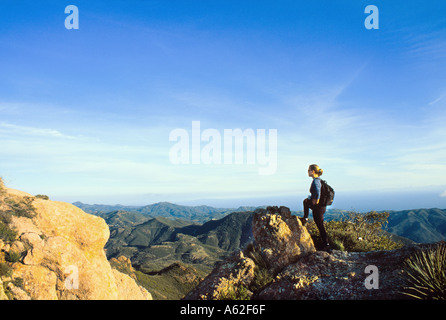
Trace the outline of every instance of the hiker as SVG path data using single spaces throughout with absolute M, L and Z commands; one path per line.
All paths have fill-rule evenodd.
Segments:
M 328 237 L 324 225 L 324 214 L 326 211 L 326 206 L 319 203 L 321 195 L 321 181 L 319 177 L 323 174 L 323 170 L 316 164 L 311 164 L 308 169 L 308 176 L 314 178 L 310 187 L 310 191 L 311 195 L 303 201 L 304 215 L 303 219 L 301 219 L 303 226 L 308 222 L 309 209 L 312 209 L 313 218 L 320 233 L 320 235 L 324 244 L 322 250 L 326 251 L 330 251 L 330 246 L 328 241 Z

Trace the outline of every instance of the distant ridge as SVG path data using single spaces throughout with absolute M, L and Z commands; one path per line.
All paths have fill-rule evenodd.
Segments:
M 418 209 L 399 211 L 390 211 L 388 230 L 390 232 L 410 239 L 418 243 L 428 243 L 446 240 L 446 209 L 430 208 L 432 209 Z
M 143 214 L 150 217 L 163 217 L 171 219 L 179 219 L 198 223 L 202 224 L 208 221 L 222 218 L 233 212 L 243 212 L 254 211 L 258 208 L 266 208 L 266 206 L 258 207 L 253 207 L 245 206 L 237 208 L 217 208 L 205 205 L 197 206 L 186 206 L 165 202 L 161 202 L 144 206 L 104 205 L 95 204 L 93 205 L 76 202 L 72 204 L 88 213 L 99 215 L 110 212 L 121 211 L 137 213 Z M 389 210 L 390 215 L 388 220 L 387 231 L 399 236 L 407 238 L 418 243 L 428 243 L 446 240 L 446 209 L 433 208 L 427 209 L 417 209 L 397 211 Z M 325 215 L 325 220 L 336 220 L 349 211 L 338 209 L 329 209 Z M 297 215 L 301 215 L 302 211 L 292 212 Z M 132 219 L 126 215 L 125 219 Z
M 125 206 L 123 205 L 85 204 L 81 202 L 74 202 L 73 204 L 88 213 L 99 215 L 106 213 L 118 211 L 135 212 L 147 215 L 153 217 L 163 217 L 173 219 L 180 219 L 194 222 L 203 223 L 215 219 L 220 219 L 233 212 L 239 212 L 254 211 L 257 207 L 253 207 L 245 206 L 237 208 L 217 208 L 205 205 L 195 206 L 187 206 L 164 202 L 155 203 L 150 205 L 142 206 Z
M 122 210 L 123 211 L 127 211 L 131 212 L 136 210 L 137 209 L 142 207 L 138 206 L 126 206 L 118 204 L 114 205 L 94 204 L 86 204 L 79 201 L 72 203 L 74 205 L 79 208 L 83 210 L 84 212 L 93 214 L 109 212 Z

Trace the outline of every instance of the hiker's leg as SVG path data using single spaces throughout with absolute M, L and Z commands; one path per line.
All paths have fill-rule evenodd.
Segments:
M 325 246 L 326 245 L 328 244 L 328 238 L 324 225 L 324 215 L 326 208 L 327 207 L 314 206 L 316 207 L 312 210 L 313 212 L 313 218 L 317 226 L 323 242 Z
M 309 211 L 311 202 L 311 200 L 307 198 L 306 199 L 305 198 L 303 202 L 304 214 L 304 219 L 307 219 L 309 215 Z

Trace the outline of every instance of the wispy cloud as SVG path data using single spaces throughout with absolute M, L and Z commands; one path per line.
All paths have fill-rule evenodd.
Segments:
M 60 131 L 54 129 L 25 126 L 12 124 L 4 122 L 0 122 L 0 132 L 13 134 L 16 135 L 22 135 L 38 137 L 47 137 L 58 138 L 71 139 L 75 139 L 75 137 L 61 133 Z
M 418 58 L 437 60 L 446 58 L 446 42 L 444 39 L 444 30 L 442 34 L 434 33 L 427 34 L 415 38 L 409 50 L 409 53 Z
M 436 104 L 441 101 L 446 97 L 446 94 L 443 94 L 439 96 L 439 97 L 428 103 L 429 106 Z

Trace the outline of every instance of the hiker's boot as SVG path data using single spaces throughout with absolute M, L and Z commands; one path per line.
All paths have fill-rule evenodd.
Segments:
M 320 251 L 324 251 L 330 253 L 332 252 L 332 249 L 329 243 L 328 243 L 320 249 L 322 250 Z
M 299 216 L 299 220 L 301 221 L 302 226 L 305 226 L 308 221 L 308 218 L 300 218 Z

